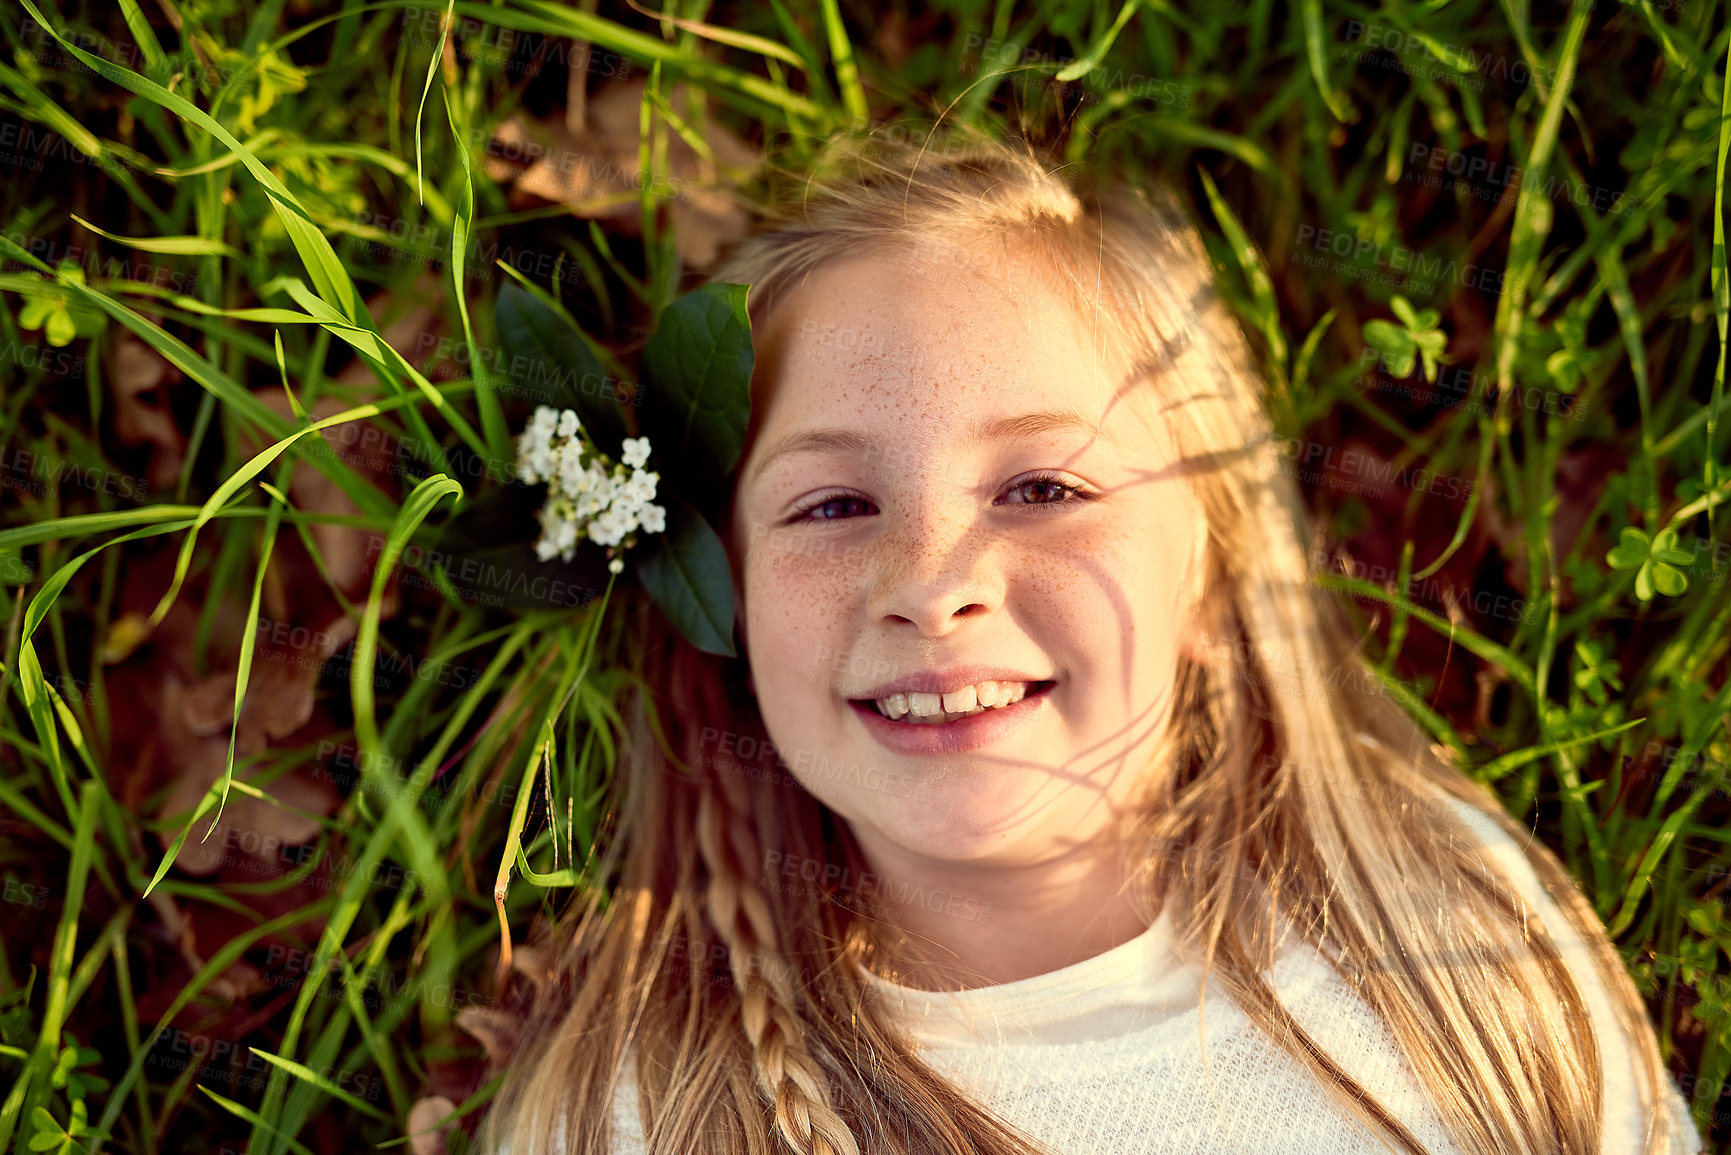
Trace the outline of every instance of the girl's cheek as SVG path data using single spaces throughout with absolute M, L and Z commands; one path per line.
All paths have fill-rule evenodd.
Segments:
M 862 558 L 827 549 L 812 549 L 809 544 L 783 542 L 768 542 L 747 559 L 744 576 L 746 602 L 751 618 L 762 623 L 755 628 L 781 633 L 788 644 L 811 639 L 850 619 L 849 610 L 861 591 Z
M 856 542 L 841 541 L 843 535 L 819 530 L 811 533 L 789 532 L 766 538 L 753 560 L 764 583 L 775 588 L 798 589 L 821 587 L 823 593 L 835 594 L 834 586 L 847 583 L 848 575 L 859 576 L 868 562 L 868 553 Z

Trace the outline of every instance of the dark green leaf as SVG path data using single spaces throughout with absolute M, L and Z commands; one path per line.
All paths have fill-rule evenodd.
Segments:
M 634 551 L 643 551 L 635 566 L 638 579 L 669 620 L 694 646 L 706 652 L 729 657 L 737 656 L 733 642 L 734 590 L 728 558 L 722 540 L 697 510 L 674 494 L 666 498 L 667 526 L 663 534 L 643 536 Z
M 750 382 L 753 365 L 750 325 L 746 309 L 747 285 L 710 283 L 668 305 L 644 352 L 644 370 L 649 392 L 641 415 L 641 427 L 651 440 L 659 466 L 677 476 L 676 487 L 688 497 L 701 500 L 733 471 L 742 448 L 750 409 Z
M 515 283 L 507 282 L 500 290 L 495 307 L 495 321 L 504 352 L 500 360 L 510 380 L 510 394 L 531 403 L 575 410 L 598 449 L 615 458 L 628 431 L 619 394 L 624 384 L 609 376 L 583 337 L 566 318 Z

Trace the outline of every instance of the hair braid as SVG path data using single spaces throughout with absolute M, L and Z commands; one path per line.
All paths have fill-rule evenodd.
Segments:
M 730 965 L 739 996 L 742 1024 L 751 1045 L 757 1086 L 765 1102 L 774 1108 L 775 1126 L 791 1148 L 802 1155 L 860 1155 L 853 1133 L 834 1108 L 826 1076 L 806 1048 L 805 1033 L 795 1008 L 796 986 L 792 967 L 781 952 L 773 916 L 766 897 L 752 881 L 754 865 L 762 859 L 747 800 L 737 796 L 745 785 L 720 770 L 701 774 L 696 826 L 698 848 L 710 872 L 707 891 L 709 919 L 728 949 Z

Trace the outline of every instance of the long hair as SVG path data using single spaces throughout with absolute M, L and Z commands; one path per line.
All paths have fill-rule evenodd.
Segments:
M 950 138 L 941 148 L 842 140 L 712 276 L 746 284 L 758 322 L 825 261 L 872 250 L 1047 282 L 1125 350 L 1169 425 L 1207 523 L 1203 605 L 1207 643 L 1179 658 L 1177 705 L 1129 826 L 1130 876 L 1150 901 L 1169 908 L 1179 951 L 1395 1150 L 1424 1153 L 1415 1135 L 1299 1026 L 1267 979 L 1283 938 L 1308 941 L 1385 1023 L 1450 1137 L 1469 1155 L 1597 1155 L 1602 1127 L 1600 1051 L 1585 1002 L 1551 937 L 1448 803 L 1466 802 L 1515 838 L 1590 953 L 1632 1047 L 1651 1155 L 1670 1150 L 1659 1112 L 1664 1071 L 1645 1008 L 1600 923 L 1555 856 L 1522 833 L 1488 792 L 1447 761 L 1370 673 L 1345 615 L 1309 582 L 1304 511 L 1263 405 L 1262 383 L 1242 333 L 1213 288 L 1206 250 L 1169 194 L 1079 183 L 1020 146 Z M 862 864 L 852 835 L 776 761 L 741 665 L 695 651 L 646 604 L 637 607 L 640 681 L 619 766 L 623 785 L 605 862 L 618 880 L 608 893 L 583 894 L 553 932 L 554 983 L 487 1126 L 516 1155 L 546 1155 L 557 1131 L 571 1155 L 606 1155 L 617 1072 L 631 1054 L 651 1150 L 726 1154 L 925 1155 L 935 1151 L 1030 1155 L 1040 1150 L 923 1063 L 873 1001 L 859 971 L 872 943 L 865 918 L 834 886 L 784 886 L 769 864 L 823 862 L 820 879 L 855 877 Z

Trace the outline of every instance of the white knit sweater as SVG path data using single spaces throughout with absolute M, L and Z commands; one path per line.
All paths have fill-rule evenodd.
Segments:
M 1169 924 L 1164 914 L 1139 937 L 1083 962 L 1025 980 L 956 992 L 923 992 L 867 975 L 891 1015 L 906 1026 L 926 1062 L 1055 1155 L 1215 1155 L 1219 1152 L 1321 1155 L 1378 1155 L 1390 1149 L 1332 1099 L 1317 1079 L 1273 1044 L 1213 983 L 1198 1027 L 1199 971 L 1171 960 Z M 1398 1052 L 1386 1027 L 1307 943 L 1286 952 L 1268 974 L 1283 1002 L 1314 1039 L 1399 1118 L 1435 1155 L 1459 1155 Z M 1586 950 L 1513 841 L 1482 815 L 1459 809 L 1553 934 L 1587 1000 L 1605 1063 L 1605 1155 L 1639 1152 L 1642 1125 L 1630 1051 Z M 615 1155 L 645 1155 L 632 1065 L 627 1062 L 614 1103 Z M 1668 1081 L 1669 1119 L 1679 1150 L 1693 1155 L 1702 1146 L 1682 1097 Z

